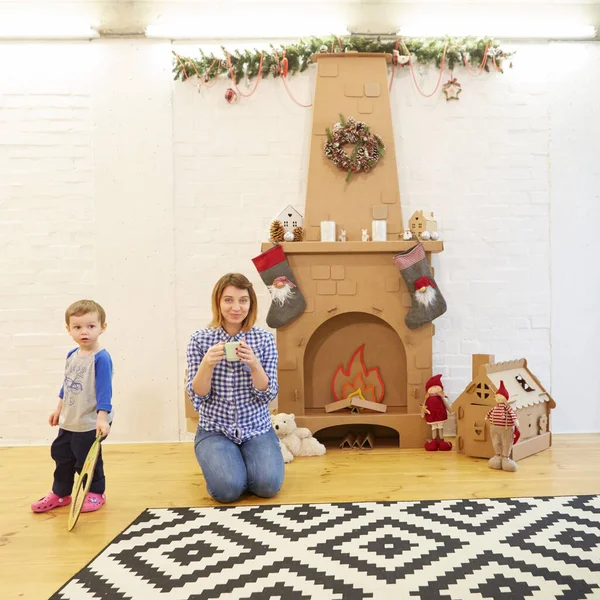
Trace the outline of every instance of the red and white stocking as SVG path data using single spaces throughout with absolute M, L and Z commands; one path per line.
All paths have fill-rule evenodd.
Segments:
M 305 298 L 300 290 L 281 246 L 277 245 L 252 259 L 254 264 L 271 295 L 272 302 L 267 317 L 267 324 L 273 328 L 278 328 L 286 324 L 304 312 L 306 305 Z

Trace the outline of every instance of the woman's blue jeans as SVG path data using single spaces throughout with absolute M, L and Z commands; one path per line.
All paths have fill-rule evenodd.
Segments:
M 240 444 L 236 444 L 220 433 L 198 429 L 195 438 L 195 453 L 203 473 L 209 494 L 218 502 L 227 503 L 236 501 L 246 491 L 260 497 L 269 498 L 275 496 L 281 488 L 284 477 L 284 464 L 278 437 L 272 428 L 268 432 Z

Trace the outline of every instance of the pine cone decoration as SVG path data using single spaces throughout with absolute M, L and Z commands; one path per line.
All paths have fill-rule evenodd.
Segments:
M 293 231 L 294 237 L 294 242 L 298 242 L 303 240 L 304 231 L 302 227 L 295 227 Z
M 270 240 L 277 243 L 280 243 L 284 241 L 285 228 L 284 228 L 282 223 L 278 220 L 276 220 L 271 223 L 270 230 Z

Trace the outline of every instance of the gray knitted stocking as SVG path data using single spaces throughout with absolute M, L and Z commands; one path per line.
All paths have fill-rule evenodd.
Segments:
M 304 312 L 306 305 L 305 298 L 300 290 L 281 246 L 277 245 L 251 260 L 254 264 L 271 295 L 272 302 L 267 317 L 267 324 L 273 328 L 279 328 Z
M 447 308 L 446 302 L 434 280 L 424 250 L 423 245 L 420 243 L 409 250 L 398 254 L 393 259 L 403 278 L 411 295 L 411 306 L 405 318 L 405 323 L 409 329 L 415 329 L 433 320 L 446 312 Z

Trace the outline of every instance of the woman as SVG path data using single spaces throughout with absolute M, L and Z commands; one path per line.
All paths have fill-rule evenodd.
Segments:
M 205 478 L 208 491 L 215 500 L 225 503 L 235 501 L 246 491 L 261 497 L 271 497 L 278 493 L 283 481 L 284 465 L 278 439 L 272 427 L 268 405 L 278 393 L 277 370 L 278 355 L 273 334 L 254 326 L 257 314 L 257 299 L 252 284 L 244 275 L 229 273 L 220 278 L 213 289 L 212 298 L 213 319 L 208 328 L 193 332 L 187 351 L 188 374 L 187 391 L 195 409 L 199 412 L 199 424 L 195 439 L 195 453 Z M 236 360 L 227 359 L 225 353 L 226 342 L 240 342 L 235 349 Z

